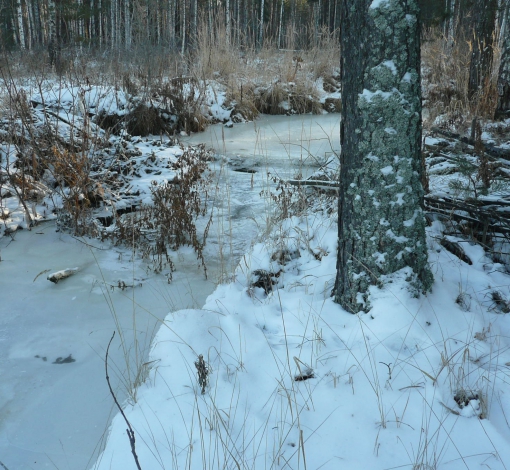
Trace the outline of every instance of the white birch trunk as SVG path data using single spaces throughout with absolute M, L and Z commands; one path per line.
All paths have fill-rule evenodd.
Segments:
M 103 23 L 102 4 L 102 0 L 98 0 L 98 26 L 99 42 L 99 46 L 102 47 L 103 41 Z
M 212 0 L 208 0 L 208 33 L 210 42 L 212 43 L 213 39 L 213 11 Z
M 160 12 L 159 5 L 157 5 L 156 10 L 156 29 L 157 35 L 156 42 L 158 46 L 161 44 L 161 17 Z
M 56 23 L 56 6 L 54 0 L 48 0 L 48 44 L 50 63 L 52 66 L 57 64 L 56 63 L 58 52 L 57 36 Z
M 169 33 L 169 37 L 170 43 L 173 47 L 175 44 L 175 8 L 176 10 L 175 4 L 175 0 L 169 0 L 168 3 Z
M 131 48 L 131 22 L 130 1 L 128 0 L 124 0 L 124 37 L 125 49 L 128 50 Z
M 505 35 L 510 34 L 510 31 L 507 31 L 507 26 L 508 16 L 507 12 L 510 7 L 507 0 L 499 0 L 498 11 L 498 24 L 500 25 L 499 30 L 498 48 L 501 50 L 503 48 L 504 42 L 507 36 Z
M 197 36 L 198 30 L 198 2 L 199 1 L 195 0 L 193 2 L 193 16 L 192 33 L 193 47 L 196 47 Z
M 96 31 L 95 30 L 95 14 L 94 9 L 95 5 L 94 4 L 94 0 L 90 0 L 90 5 L 91 13 L 89 23 L 89 40 L 94 40 Z
M 281 0 L 280 9 L 279 21 L 278 32 L 278 48 L 282 48 L 282 42 L 283 24 L 283 20 L 284 4 L 284 0 Z
M 261 1 L 260 12 L 260 21 L 259 40 L 259 47 L 262 47 L 263 43 L 264 22 L 264 11 L 265 1 L 263 0 L 259 0 Z
M 151 37 L 150 24 L 151 22 L 149 5 L 148 0 L 145 0 L 146 5 L 145 12 L 145 18 L 146 26 L 145 24 L 146 36 L 146 43 L 150 45 Z
M 27 37 L 28 50 L 32 49 L 35 39 L 36 35 L 33 11 L 35 7 L 35 1 L 32 1 L 27 4 L 27 22 L 28 26 Z
M 184 55 L 186 44 L 186 0 L 182 0 L 181 27 L 181 54 Z
M 446 13 L 449 13 L 450 17 L 448 21 L 448 29 L 447 31 L 448 45 L 450 48 L 453 46 L 453 42 L 455 34 L 456 17 L 456 0 L 450 0 L 449 3 L 450 10 Z
M 230 0 L 226 0 L 226 12 L 225 10 L 226 18 L 226 42 L 227 46 L 230 46 L 231 40 L 231 25 L 230 4 Z
M 116 2 L 117 1 L 113 0 L 111 1 L 110 10 L 110 29 L 111 49 L 115 49 L 116 41 L 115 32 L 116 34 L 115 16 L 116 18 L 115 12 L 115 8 Z
M 19 44 L 22 50 L 26 48 L 25 38 L 25 34 L 23 22 L 23 14 L 21 0 L 17 0 L 17 20 L 18 24 Z

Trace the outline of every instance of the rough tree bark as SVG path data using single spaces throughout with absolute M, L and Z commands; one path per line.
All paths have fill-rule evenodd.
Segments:
M 335 300 L 352 313 L 369 309 L 368 290 L 370 285 L 383 283 L 386 276 L 403 269 L 410 284 L 417 294 L 431 289 L 433 278 L 428 266 L 424 216 L 421 207 L 423 196 L 421 181 L 421 104 L 418 8 L 415 0 L 345 0 L 342 5 L 341 26 L 341 80 L 342 84 L 341 163 L 339 211 L 337 275 L 334 292 Z

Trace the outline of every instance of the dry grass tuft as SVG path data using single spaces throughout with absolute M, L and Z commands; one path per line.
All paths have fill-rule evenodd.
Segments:
M 423 42 L 422 51 L 422 70 L 424 85 L 423 90 L 424 100 L 424 107 L 428 109 L 431 118 L 427 121 L 432 123 L 437 116 L 442 115 L 447 116 L 447 124 L 452 127 L 465 129 L 474 117 L 492 119 L 497 105 L 497 75 L 500 53 L 495 45 L 492 71 L 485 83 L 475 95 L 470 98 L 468 93 L 469 71 L 471 56 L 471 47 L 469 41 L 460 39 L 454 41 L 445 37 L 438 29 L 427 32 Z

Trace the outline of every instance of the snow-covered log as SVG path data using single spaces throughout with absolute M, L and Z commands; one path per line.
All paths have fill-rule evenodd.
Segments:
M 60 281 L 71 276 L 77 272 L 78 272 L 79 268 L 75 267 L 76 268 L 67 268 L 63 270 L 58 271 L 48 275 L 46 279 L 56 284 Z

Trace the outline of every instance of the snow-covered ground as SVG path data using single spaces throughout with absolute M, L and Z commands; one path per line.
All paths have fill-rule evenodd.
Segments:
M 204 142 L 215 149 L 214 221 L 205 251 L 211 280 L 206 282 L 191 249 L 184 248 L 174 255 L 177 267 L 172 284 L 149 271 L 128 250 L 55 232 L 54 220 L 1 238 L 0 360 L 0 463 L 9 470 L 41 468 L 127 470 L 136 467 L 126 428 L 132 426 L 141 469 L 310 468 L 507 469 L 510 465 L 510 397 L 508 387 L 510 360 L 509 278 L 504 267 L 488 258 L 482 248 L 448 234 L 450 244 L 460 240 L 466 256 L 463 261 L 446 249 L 444 225 L 435 219 L 428 230 L 429 259 L 435 278 L 432 294 L 416 299 L 405 288 L 406 269 L 387 279 L 384 289 L 372 288 L 370 314 L 351 315 L 332 302 L 330 295 L 335 276 L 337 224 L 334 199 L 306 191 L 302 193 L 274 183 L 271 177 L 307 177 L 327 162 L 335 162 L 338 145 L 338 115 L 263 117 L 254 123 L 211 126 L 206 133 L 184 139 L 190 143 Z M 177 158 L 177 151 L 161 141 L 136 139 L 123 143 L 138 163 L 150 159 L 157 166 L 166 158 Z M 105 350 L 114 329 L 119 333 L 110 347 L 109 362 L 112 384 L 129 423 L 114 409 L 105 378 L 104 364 Z M 443 174 L 442 167 L 431 172 L 430 188 L 437 193 L 450 195 L 452 174 Z M 74 275 L 54 285 L 45 278 L 49 273 L 77 267 Z M 144 198 L 153 173 L 142 174 L 134 183 Z M 13 225 L 24 217 L 23 209 L 8 206 Z M 295 216 L 281 219 L 274 207 L 275 201 Z M 296 212 L 295 197 L 311 206 L 307 212 Z M 197 368 L 203 355 L 201 384 Z
M 379 468 L 506 469 L 510 460 L 508 373 L 510 362 L 508 316 L 499 312 L 489 295 L 491 287 L 508 292 L 508 276 L 487 260 L 479 247 L 465 249 L 473 263 L 472 267 L 456 259 L 431 240 L 430 260 L 436 278 L 433 293 L 417 300 L 404 288 L 405 270 L 396 274 L 384 290 L 372 289 L 373 310 L 368 314 L 351 315 L 332 302 L 330 292 L 335 273 L 335 221 L 319 214 L 308 219 L 287 221 L 277 230 L 279 242 L 266 241 L 255 246 L 240 263 L 234 282 L 219 286 L 200 310 L 186 310 L 170 313 L 154 341 L 150 356 L 153 366 L 148 379 L 139 390 L 137 405 L 126 405 L 126 416 L 136 433 L 136 449 L 142 468 L 305 468 L 352 469 Z M 135 469 L 122 415 L 115 416 L 107 447 L 94 469 Z M 252 286 L 256 268 L 279 273 L 274 290 L 267 295 L 262 288 Z M 206 392 L 202 395 L 195 364 L 201 354 L 209 370 Z M 275 251 L 284 249 L 289 256 L 283 263 L 272 260 Z M 431 237 L 436 236 L 437 225 L 428 232 Z
M 316 134 L 314 145 L 338 145 L 338 116 L 325 115 L 318 117 L 271 117 L 258 123 L 238 124 L 227 132 L 238 130 L 244 141 L 254 148 L 264 142 L 264 151 L 257 154 L 257 161 L 240 159 L 241 150 L 236 150 L 212 164 L 217 176 L 218 190 L 215 197 L 215 222 L 212 226 L 206 251 L 210 276 L 207 282 L 191 250 L 181 249 L 176 259 L 177 269 L 170 285 L 164 277 L 148 272 L 141 261 L 133 258 L 128 250 L 56 232 L 54 220 L 0 239 L 2 290 L 0 325 L 0 375 L 0 460 L 9 470 L 38 468 L 83 469 L 90 467 L 104 444 L 109 421 L 116 412 L 106 384 L 104 369 L 105 348 L 114 330 L 122 331 L 130 356 L 128 367 L 118 334 L 109 353 L 112 381 L 120 402 L 133 402 L 127 392 L 137 373 L 137 365 L 146 361 L 151 339 L 161 322 L 169 312 L 202 307 L 218 279 L 232 274 L 234 266 L 264 228 L 269 211 L 267 197 L 260 194 L 269 187 L 267 173 L 298 172 L 302 164 L 300 154 L 310 151 L 310 138 L 302 140 L 303 132 Z M 48 274 L 62 269 L 79 267 L 75 275 L 56 284 L 47 281 Z M 209 134 L 193 136 L 192 141 L 208 140 L 212 132 L 220 133 L 223 127 L 219 125 L 210 127 Z M 299 154 L 292 154 L 292 164 L 285 149 L 301 145 Z M 155 148 L 149 143 L 138 145 L 142 152 L 153 153 Z M 123 290 L 118 287 L 119 282 L 131 286 Z M 12 206 L 12 214 L 23 213 Z M 132 333 L 136 317 L 136 336 Z M 137 340 L 139 357 L 134 352 Z M 254 172 L 237 171 L 242 167 Z M 14 198 L 5 200 L 13 206 Z
M 510 401 L 508 381 L 510 363 L 508 302 L 509 280 L 504 267 L 490 260 L 479 246 L 462 243 L 471 265 L 459 260 L 440 244 L 444 227 L 436 220 L 428 230 L 430 263 L 436 279 L 431 295 L 415 299 L 405 288 L 406 270 L 393 275 L 383 290 L 372 288 L 372 311 L 368 314 L 351 315 L 332 302 L 330 295 L 336 271 L 336 219 L 320 199 L 310 213 L 281 221 L 273 220 L 265 236 L 242 257 L 230 283 L 218 286 L 202 308 L 170 312 L 155 338 L 150 355 L 151 371 L 145 383 L 139 388 L 137 404 L 126 404 L 125 413 L 136 435 L 136 451 L 142 468 L 156 469 L 185 468 L 325 468 L 506 469 L 510 460 Z M 107 447 L 93 469 L 136 469 L 123 416 L 114 417 Z M 211 134 L 217 136 L 231 158 L 256 148 L 256 141 L 247 146 L 217 127 Z M 206 362 L 208 382 L 203 394 L 196 366 L 201 354 Z M 290 128 L 299 132 L 300 126 L 291 124 Z

